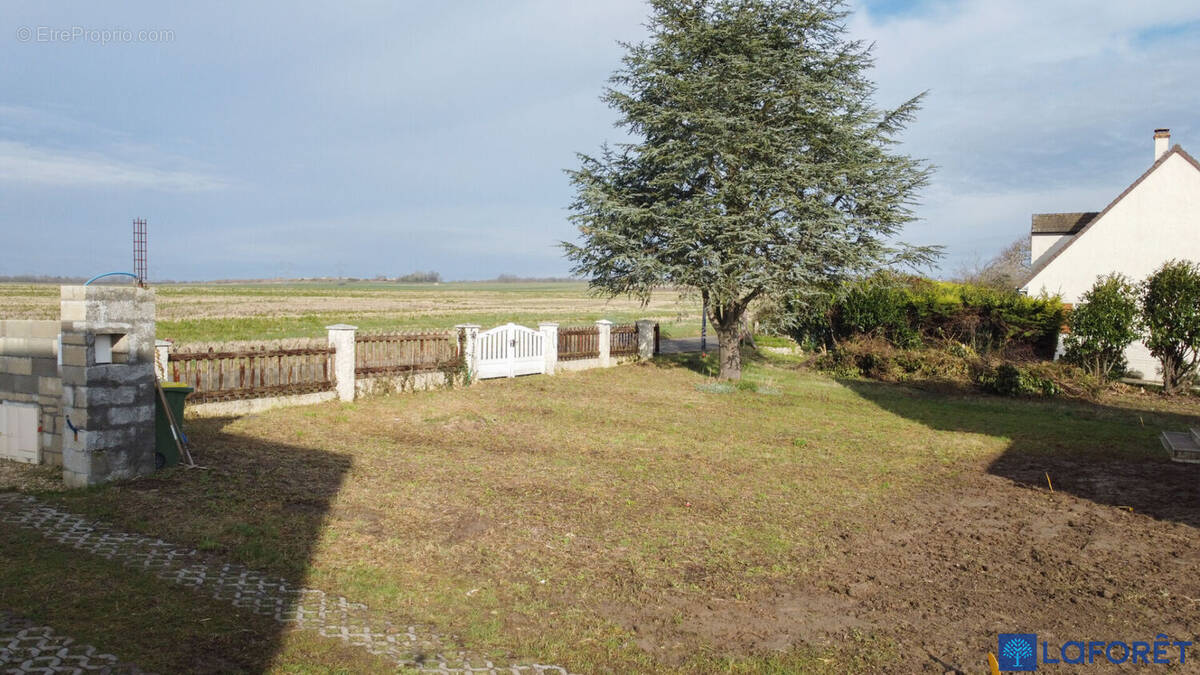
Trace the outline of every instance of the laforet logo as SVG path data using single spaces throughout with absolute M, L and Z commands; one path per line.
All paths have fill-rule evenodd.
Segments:
M 993 673 L 1037 671 L 1039 663 L 1051 665 L 1065 664 L 1086 665 L 1106 663 L 1116 665 L 1126 664 L 1141 665 L 1185 665 L 1187 661 L 1187 649 L 1194 643 L 1183 640 L 1173 640 L 1164 634 L 1158 634 L 1153 641 L 1142 641 L 1070 640 L 1057 645 L 1043 640 L 1038 650 L 1037 634 L 999 634 L 996 655 L 989 654 L 989 665 Z
M 1000 670 L 1006 672 L 1037 671 L 1036 651 L 1037 639 L 1036 634 L 1000 634 L 998 642 L 998 659 Z

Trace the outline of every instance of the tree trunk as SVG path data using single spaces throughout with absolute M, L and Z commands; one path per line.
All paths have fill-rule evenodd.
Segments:
M 720 368 L 719 379 L 726 380 L 740 380 L 741 374 L 740 331 L 736 323 L 731 327 L 718 325 L 717 330 L 719 342 L 719 364 Z
M 740 344 L 743 333 L 742 319 L 750 302 L 760 293 L 756 290 L 740 300 L 721 306 L 711 306 L 711 321 L 717 332 L 719 343 L 719 380 L 741 380 L 741 359 Z
M 1172 395 L 1176 393 L 1178 389 L 1178 368 L 1177 361 L 1170 356 L 1164 356 L 1160 361 L 1162 367 L 1163 395 Z

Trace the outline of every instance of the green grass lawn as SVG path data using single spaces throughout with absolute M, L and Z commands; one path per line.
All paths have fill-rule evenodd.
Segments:
M 203 469 L 170 471 L 124 485 L 41 495 L 63 507 L 365 603 L 399 623 L 414 621 L 456 634 L 469 649 L 499 658 L 563 664 L 575 672 L 890 672 L 902 661 L 895 633 L 880 627 L 850 627 L 830 639 L 791 634 L 787 617 L 772 610 L 780 597 L 822 584 L 817 571 L 836 557 L 839 532 L 870 531 L 883 516 L 925 489 L 954 489 L 960 477 L 979 474 L 1013 448 L 1065 457 L 1158 461 L 1156 430 L 1196 419 L 1150 406 L 1028 401 L 929 392 L 869 382 L 839 382 L 780 359 L 750 362 L 745 387 L 715 388 L 698 359 L 679 359 L 548 377 L 488 381 L 462 388 L 278 410 L 237 419 L 188 420 L 189 433 Z M 50 583 L 71 564 L 51 547 L 8 532 L 11 563 L 4 586 L 17 585 L 16 574 L 41 578 L 36 595 L 7 592 L 6 603 L 46 617 L 101 643 L 117 642 L 125 658 L 170 671 L 185 657 L 152 655 L 175 648 L 152 641 L 143 647 L 87 625 L 82 606 L 66 613 L 51 608 L 78 585 L 100 594 L 94 611 L 121 614 L 98 588 L 109 574 L 132 586 L 156 588 L 155 582 L 93 565 L 65 586 Z M 301 637 L 278 638 L 249 619 L 239 625 L 279 657 L 245 663 L 284 673 L 299 659 L 318 669 L 371 669 L 370 662 L 347 662 L 346 651 Z M 191 608 L 174 589 L 155 600 L 164 616 L 159 630 L 184 636 L 193 614 L 209 612 L 204 601 Z M 744 622 L 764 634 L 792 637 L 757 641 L 734 630 Z M 230 649 L 230 660 L 244 659 L 250 644 Z

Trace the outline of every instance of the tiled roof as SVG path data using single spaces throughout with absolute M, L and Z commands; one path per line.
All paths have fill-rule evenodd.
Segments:
M 1031 232 L 1035 234 L 1074 234 L 1078 232 L 1096 217 L 1100 212 L 1078 212 L 1076 213 L 1065 213 L 1033 214 Z

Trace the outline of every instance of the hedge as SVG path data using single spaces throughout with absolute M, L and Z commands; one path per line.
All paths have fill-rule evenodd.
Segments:
M 831 348 L 841 341 L 859 336 L 880 337 L 901 348 L 911 348 L 948 342 L 960 343 L 979 353 L 1000 353 L 1019 358 L 1052 358 L 1065 317 L 1065 307 L 1056 297 L 1032 297 L 993 288 L 884 274 L 848 283 L 830 293 L 798 295 L 781 302 L 767 322 L 809 348 Z

